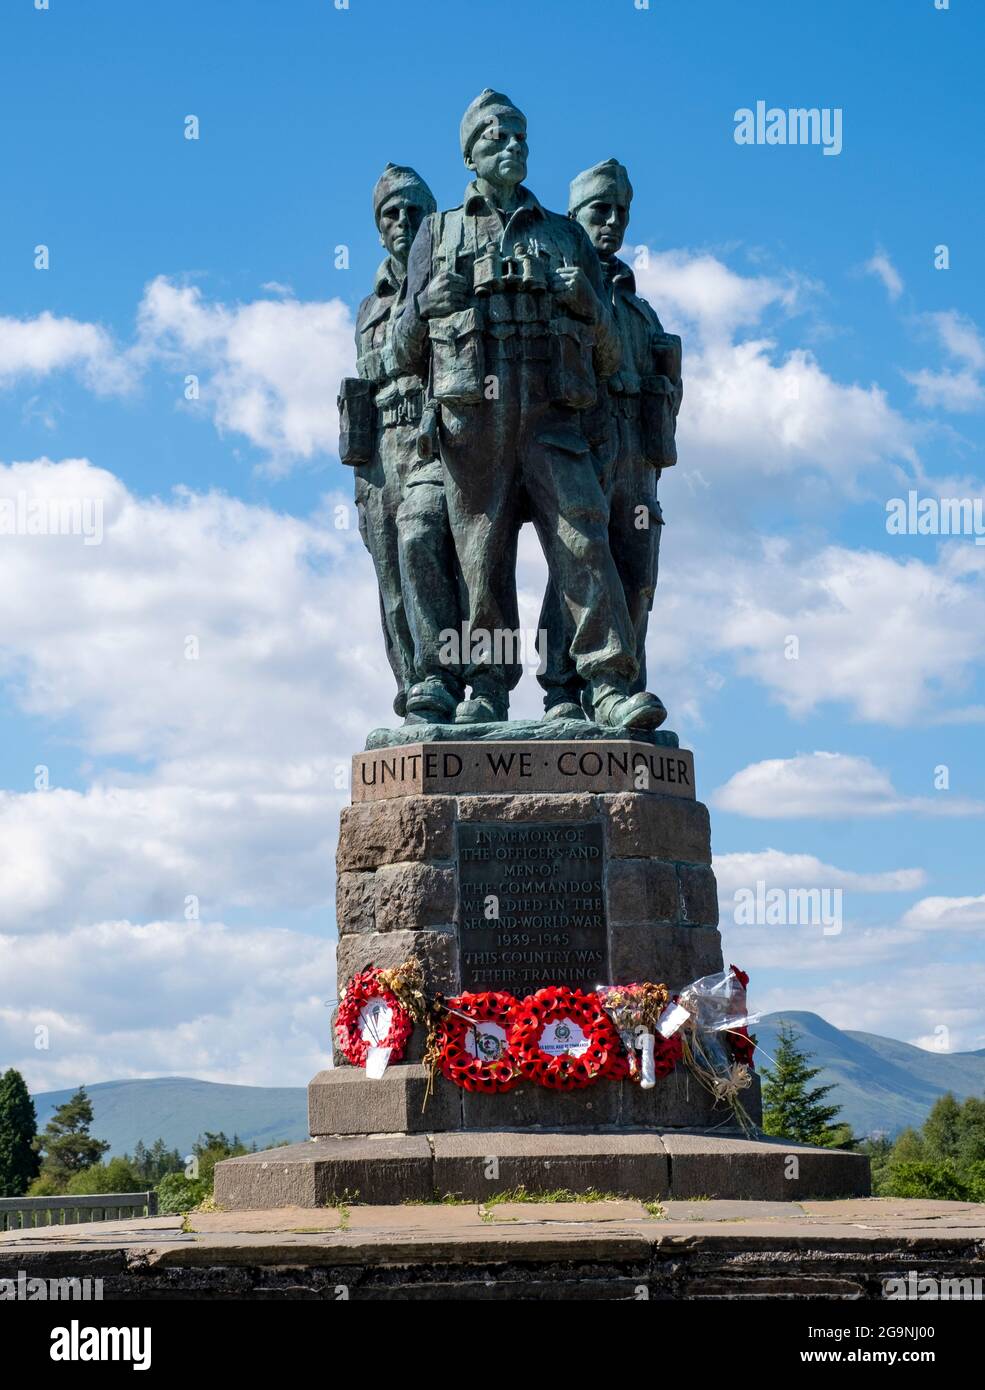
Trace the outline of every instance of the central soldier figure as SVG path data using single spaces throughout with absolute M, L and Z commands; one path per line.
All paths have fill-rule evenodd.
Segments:
M 655 695 L 632 691 L 638 672 L 635 633 L 608 540 L 608 506 L 582 425 L 582 413 L 595 403 L 603 380 L 619 366 L 619 342 L 596 253 L 579 223 L 546 210 L 522 183 L 527 167 L 526 119 L 506 96 L 487 89 L 468 107 L 461 124 L 461 147 L 466 166 L 475 173 L 460 207 L 425 218 L 410 250 L 404 308 L 393 328 L 393 352 L 399 368 L 419 375 L 436 410 L 450 524 L 468 595 L 470 649 L 462 653 L 462 675 L 473 690 L 457 709 L 457 723 L 507 720 L 510 694 L 522 675 L 519 660 L 496 659 L 505 635 L 519 633 L 515 571 L 519 529 L 531 518 L 544 551 L 553 584 L 571 623 L 571 657 L 601 727 L 649 730 L 663 722 L 667 712 Z

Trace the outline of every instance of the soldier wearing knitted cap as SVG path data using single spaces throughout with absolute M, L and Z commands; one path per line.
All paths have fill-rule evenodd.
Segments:
M 616 255 L 624 240 L 633 192 L 626 168 L 611 158 L 577 175 L 570 185 L 569 215 L 583 226 L 598 253 L 621 344 L 621 362 L 586 425 L 610 507 L 609 538 L 633 626 L 639 673 L 634 690 L 646 688 L 646 633 L 657 580 L 659 548 L 663 518 L 656 492 L 661 470 L 676 463 L 675 426 L 681 399 L 681 340 L 665 332 L 655 311 L 637 292 L 633 270 Z M 545 666 L 538 678 L 545 691 L 545 708 L 550 717 L 577 717 L 581 703 L 590 701 L 570 654 L 571 621 L 553 586 L 549 584 L 539 626 L 548 633 Z
M 597 256 L 579 223 L 547 211 L 523 184 L 527 165 L 526 117 L 507 96 L 487 89 L 467 108 L 459 129 L 463 159 L 473 175 L 461 206 L 426 218 L 410 252 L 405 308 L 394 329 L 394 351 L 401 366 L 426 378 L 437 411 L 450 521 L 468 595 L 471 647 L 463 674 L 473 691 L 456 716 L 463 723 L 506 720 L 510 693 L 522 673 L 515 646 L 510 660 L 501 651 L 510 634 L 519 637 L 515 572 L 519 527 L 531 518 L 545 553 L 552 582 L 570 619 L 570 654 L 600 724 L 613 728 L 653 728 L 667 715 L 657 698 L 639 692 L 635 637 L 608 539 L 608 507 L 584 430 L 584 414 L 597 400 L 602 380 L 618 366 L 618 342 Z
M 382 623 L 388 658 L 398 686 L 393 708 L 410 722 L 448 722 L 453 716 L 464 689 L 458 669 L 442 662 L 439 633 L 461 623 L 460 573 L 454 556 L 440 463 L 419 458 L 418 445 L 424 391 L 419 377 L 397 369 L 389 342 L 394 320 L 402 305 L 408 255 L 416 230 L 437 205 L 429 188 L 413 168 L 388 164 L 373 189 L 374 218 L 387 254 L 377 272 L 373 291 L 359 306 L 356 329 L 358 377 L 343 381 L 339 401 L 341 422 L 340 457 L 354 468 L 359 530 L 373 560 L 378 582 Z

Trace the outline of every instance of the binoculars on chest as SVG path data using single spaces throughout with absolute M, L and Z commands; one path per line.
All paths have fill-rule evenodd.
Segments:
M 547 251 L 534 242 L 525 245 L 517 242 L 511 255 L 506 254 L 493 244 L 476 256 L 473 266 L 473 291 L 478 296 L 521 290 L 525 292 L 542 293 L 548 291 L 550 276 L 550 259 Z

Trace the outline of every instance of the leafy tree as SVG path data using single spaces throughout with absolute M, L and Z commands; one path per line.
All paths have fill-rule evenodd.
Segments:
M 808 1065 L 811 1055 L 798 1048 L 796 1042 L 799 1035 L 789 1024 L 782 1023 L 779 1030 L 774 1071 L 764 1071 L 763 1098 L 763 1128 L 767 1134 L 798 1142 L 827 1147 L 843 1146 L 846 1136 L 852 1141 L 846 1125 L 832 1125 L 840 1111 L 840 1106 L 823 1104 L 824 1098 L 835 1088 L 831 1085 L 810 1088 L 810 1083 L 821 1070 Z
M 187 1178 L 184 1172 L 173 1172 L 165 1175 L 157 1185 L 158 1209 L 160 1214 L 175 1214 L 188 1212 L 197 1206 L 211 1194 L 211 1185 L 206 1184 L 199 1179 L 195 1180 Z
M 906 1161 L 890 1164 L 887 1172 L 886 1189 L 881 1195 L 910 1198 L 916 1197 L 960 1201 L 975 1200 L 971 1185 L 959 1171 L 951 1158 L 938 1161 Z
M 129 1160 L 124 1157 L 116 1157 L 105 1163 L 97 1163 L 73 1175 L 67 1184 L 67 1193 L 71 1195 L 139 1192 L 146 1190 L 146 1182 L 134 1169 Z
M 960 1144 L 962 1129 L 963 1107 L 950 1092 L 936 1101 L 924 1123 L 923 1138 L 928 1157 L 934 1160 L 956 1159 Z
M 110 1147 L 109 1143 L 91 1137 L 89 1130 L 93 1117 L 91 1102 L 83 1085 L 70 1099 L 56 1110 L 37 1142 L 38 1146 L 44 1153 L 41 1169 L 42 1177 L 50 1179 L 60 1186 L 59 1191 L 64 1192 L 68 1183 L 74 1175 L 99 1162 Z
M 24 1195 L 31 1182 L 38 1176 L 40 1165 L 35 1145 L 37 1130 L 36 1110 L 22 1075 L 11 1067 L 0 1078 L 0 1196 L 15 1197 Z
M 180 1172 L 185 1168 L 185 1159 L 177 1149 L 167 1150 L 163 1138 L 158 1138 L 149 1149 L 141 1139 L 136 1145 L 132 1156 L 128 1155 L 124 1156 L 141 1179 L 144 1187 L 154 1187 L 167 1173 Z

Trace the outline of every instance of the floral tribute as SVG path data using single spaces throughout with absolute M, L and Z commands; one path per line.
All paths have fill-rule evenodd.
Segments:
M 355 975 L 341 994 L 335 1024 L 336 1039 L 343 1054 L 352 1065 L 365 1067 L 370 1048 L 376 1046 L 389 1049 L 390 1061 L 399 1061 L 403 1056 L 413 1028 L 413 1018 L 381 979 L 381 971 L 374 967 Z
M 629 1073 L 628 1061 L 617 1033 L 597 994 L 561 986 L 549 986 L 522 1000 L 510 1037 L 510 1048 L 522 1076 L 550 1089 L 568 1090 L 585 1088 L 604 1076 L 611 1079 L 620 1079 Z
M 513 1089 L 522 1078 L 508 1044 L 520 1007 L 514 996 L 504 992 L 464 993 L 444 1002 L 444 1009 L 435 1027 L 434 1046 L 438 1068 L 446 1078 L 466 1090 L 487 1093 L 502 1093 Z

